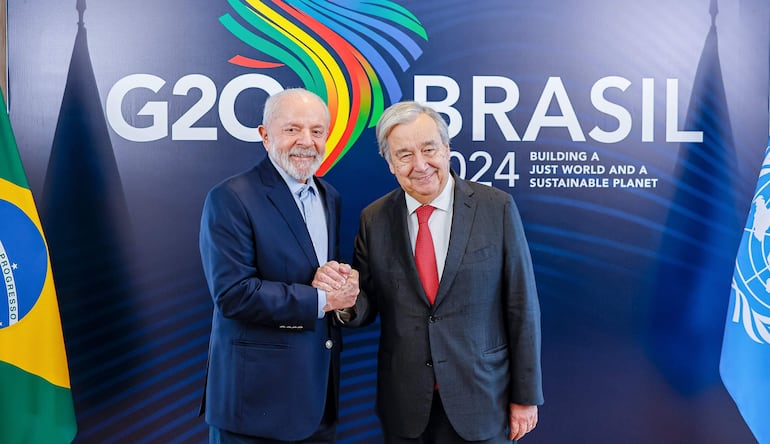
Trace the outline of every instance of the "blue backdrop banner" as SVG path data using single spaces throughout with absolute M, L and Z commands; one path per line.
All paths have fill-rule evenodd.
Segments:
M 332 115 L 329 149 L 320 172 L 343 194 L 341 242 L 345 261 L 351 258 L 360 209 L 398 185 L 377 153 L 373 127 L 384 108 L 402 99 L 426 101 L 446 118 L 452 138 L 452 167 L 459 176 L 505 190 L 516 198 L 531 247 L 542 309 L 545 405 L 540 408 L 540 424 L 525 442 L 686 443 L 752 442 L 754 437 L 720 379 L 720 357 L 727 387 L 739 358 L 730 354 L 734 344 L 764 350 L 745 330 L 748 321 L 762 343 L 758 320 L 767 315 L 767 302 L 742 289 L 731 303 L 731 281 L 746 215 L 759 212 L 754 192 L 768 137 L 768 54 L 770 7 L 766 0 L 612 0 L 362 1 L 274 0 L 166 1 L 8 0 L 9 111 L 31 189 L 39 204 L 56 280 L 79 430 L 76 443 L 168 442 L 206 442 L 208 429 L 197 413 L 203 385 L 212 307 L 196 247 L 204 195 L 214 184 L 257 163 L 265 154 L 257 132 L 265 97 L 286 87 L 304 86 L 327 99 Z M 346 330 L 342 374 L 340 444 L 382 442 L 374 407 L 378 329 Z M 738 264 L 747 280 L 763 262 L 762 256 Z M 762 253 L 761 240 L 748 245 Z

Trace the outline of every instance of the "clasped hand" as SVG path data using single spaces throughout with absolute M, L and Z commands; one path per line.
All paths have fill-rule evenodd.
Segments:
M 339 310 L 349 308 L 354 306 L 359 292 L 359 279 L 358 271 L 354 270 L 350 265 L 333 261 L 329 261 L 317 270 L 312 283 L 312 287 L 325 291 L 327 299 L 324 311 Z

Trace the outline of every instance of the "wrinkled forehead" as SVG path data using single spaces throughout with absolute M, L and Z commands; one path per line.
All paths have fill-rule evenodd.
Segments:
M 420 150 L 426 147 L 439 147 L 444 146 L 437 125 L 429 116 L 422 114 L 415 119 L 394 125 L 390 130 L 387 137 L 388 146 L 391 152 L 396 152 L 406 150 Z
M 330 125 L 330 116 L 329 111 L 325 103 L 316 95 L 303 91 L 292 91 L 278 94 L 270 99 L 266 104 L 264 120 L 264 124 L 267 125 L 280 121 L 284 124 L 289 121 L 313 121 L 326 127 Z

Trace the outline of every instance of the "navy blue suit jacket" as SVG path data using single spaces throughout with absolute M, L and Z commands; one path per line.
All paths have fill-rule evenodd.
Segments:
M 321 423 L 330 382 L 334 409 L 333 414 L 336 419 L 341 336 L 330 315 L 318 320 L 317 292 L 310 284 L 319 265 L 308 233 L 299 210 L 288 187 L 267 157 L 253 169 L 225 180 L 210 191 L 204 204 L 199 242 L 203 267 L 214 304 L 206 383 L 203 406 L 207 423 L 236 433 L 288 441 L 304 439 L 316 431 Z M 338 231 L 340 212 L 339 193 L 326 182 L 316 178 L 325 207 L 329 234 L 329 259 L 337 259 L 339 250 Z

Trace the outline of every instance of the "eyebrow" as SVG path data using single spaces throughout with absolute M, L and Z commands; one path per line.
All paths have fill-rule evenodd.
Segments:
M 427 140 L 429 141 L 424 141 L 421 143 L 417 145 L 417 150 L 421 150 L 427 147 L 434 147 L 439 146 L 441 145 L 434 140 Z M 405 148 L 401 148 L 396 150 L 395 152 L 396 154 L 406 152 L 410 152 L 414 150 L 413 148 L 409 147 Z
M 295 122 L 287 122 L 279 126 L 284 127 L 299 127 L 320 128 L 325 128 L 327 127 L 323 124 L 314 124 L 306 125 L 301 123 Z

